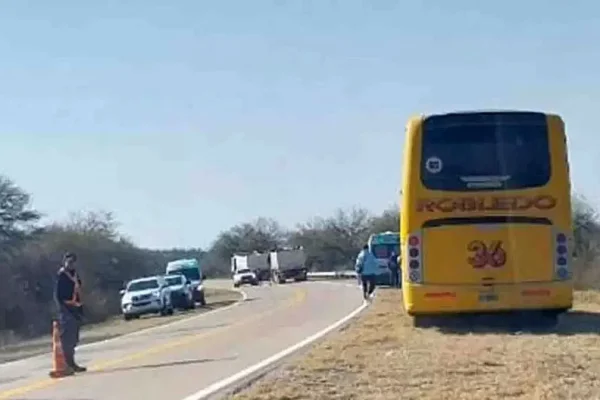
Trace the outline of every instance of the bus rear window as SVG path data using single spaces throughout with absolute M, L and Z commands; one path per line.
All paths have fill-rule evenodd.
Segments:
M 424 186 L 431 190 L 462 191 L 503 190 L 531 188 L 546 185 L 551 177 L 551 167 L 547 124 L 544 114 L 529 114 L 521 121 L 517 118 L 502 118 L 497 114 L 490 113 L 485 118 L 480 115 L 470 120 L 468 114 L 456 118 L 439 116 L 424 120 L 422 143 L 421 179 Z

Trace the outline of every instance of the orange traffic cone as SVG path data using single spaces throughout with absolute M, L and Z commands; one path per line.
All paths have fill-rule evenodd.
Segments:
M 52 346 L 53 346 L 52 352 L 53 362 L 53 370 L 49 372 L 49 376 L 53 378 L 58 378 L 70 375 L 73 373 L 69 373 L 69 369 L 66 364 L 61 342 L 60 337 L 58 322 L 53 320 Z

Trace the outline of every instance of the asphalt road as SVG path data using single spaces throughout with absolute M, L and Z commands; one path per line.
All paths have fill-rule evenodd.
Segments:
M 75 400 L 118 400 L 122 399 L 167 400 L 182 400 L 202 389 L 250 367 L 324 329 L 353 311 L 362 303 L 358 287 L 346 284 L 306 282 L 281 285 L 242 288 L 247 294 L 246 301 L 233 306 L 149 330 L 80 348 L 77 353 L 78 362 L 89 367 L 88 373 L 56 380 L 47 377 L 52 366 L 50 354 L 0 365 L 0 399 Z M 231 285 L 229 282 L 215 282 L 217 286 Z

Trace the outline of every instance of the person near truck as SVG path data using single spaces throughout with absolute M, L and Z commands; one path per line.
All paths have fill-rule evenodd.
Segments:
M 368 245 L 365 245 L 357 257 L 356 261 L 355 268 L 362 282 L 363 298 L 367 301 L 373 298 L 376 285 L 376 279 L 379 268 L 378 260 L 376 258 L 369 250 Z
M 67 252 L 63 258 L 63 264 L 58 273 L 55 289 L 55 300 L 57 304 L 58 314 L 58 321 L 61 344 L 67 369 L 67 374 L 70 375 L 77 372 L 84 372 L 88 369 L 77 364 L 74 359 L 75 349 L 79 341 L 79 336 L 83 313 L 83 305 L 81 297 L 81 288 L 82 282 L 76 270 L 75 265 L 78 257 L 73 253 Z

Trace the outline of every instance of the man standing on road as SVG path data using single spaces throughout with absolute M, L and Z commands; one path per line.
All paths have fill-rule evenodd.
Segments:
M 376 283 L 376 278 L 379 268 L 378 262 L 374 255 L 369 250 L 367 245 L 365 245 L 357 257 L 355 266 L 356 270 L 360 277 L 362 282 L 363 296 L 366 301 L 373 299 Z
M 388 261 L 388 266 L 390 270 L 391 282 L 391 286 L 395 288 L 399 288 L 400 287 L 399 282 L 399 266 L 398 257 L 395 253 L 394 251 L 393 251 Z
M 55 299 L 57 304 L 59 319 L 60 339 L 67 369 L 66 374 L 71 375 L 76 372 L 85 372 L 87 369 L 76 364 L 74 358 L 75 348 L 79 341 L 79 335 L 80 327 L 83 315 L 83 306 L 81 298 L 81 280 L 75 268 L 77 257 L 74 253 L 66 253 L 63 259 L 63 266 L 59 269 L 55 290 Z

